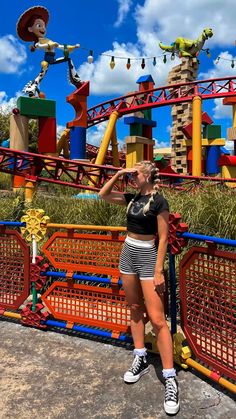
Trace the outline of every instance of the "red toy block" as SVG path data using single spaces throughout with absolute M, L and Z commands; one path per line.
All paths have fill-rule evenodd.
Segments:
M 142 136 L 148 138 L 148 139 L 152 139 L 153 138 L 152 135 L 152 127 L 150 126 L 144 125 L 143 128 Z
M 87 128 L 87 98 L 89 95 L 89 82 L 87 81 L 82 84 L 80 88 L 79 88 L 74 92 L 66 98 L 67 102 L 71 104 L 73 106 L 76 113 L 74 120 L 71 121 L 67 123 L 67 128 L 76 127 L 82 127 Z
M 235 105 L 236 103 L 236 96 L 232 96 L 234 97 L 225 97 L 223 100 L 223 105 Z
M 56 153 L 56 119 L 53 117 L 40 117 L 39 120 L 39 125 L 38 146 L 38 152 L 41 153 Z
M 192 122 L 187 125 L 183 127 L 182 126 L 182 131 L 184 134 L 188 139 L 192 139 Z M 213 124 L 213 122 L 209 115 L 208 116 L 207 112 L 203 112 L 202 115 L 202 124 L 205 125 L 209 125 Z
M 218 165 L 221 166 L 236 166 L 236 156 L 224 155 L 222 155 L 218 161 Z
M 153 82 L 144 82 L 140 83 L 139 87 L 139 91 L 141 91 L 141 92 L 146 90 L 150 90 L 154 88 L 154 84 L 156 83 Z

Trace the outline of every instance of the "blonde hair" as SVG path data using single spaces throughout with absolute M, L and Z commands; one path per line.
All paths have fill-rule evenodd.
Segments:
M 151 203 L 154 202 L 154 197 L 158 194 L 158 190 L 159 188 L 158 183 L 160 182 L 159 175 L 159 170 L 153 162 L 144 160 L 135 164 L 135 167 L 138 167 L 139 169 L 144 175 L 149 176 L 149 181 L 153 186 L 153 190 L 147 203 L 143 208 L 143 214 L 145 217 L 150 208 Z M 139 193 L 135 195 L 133 199 L 130 202 L 127 207 L 127 214 L 135 199 L 140 195 L 140 191 Z

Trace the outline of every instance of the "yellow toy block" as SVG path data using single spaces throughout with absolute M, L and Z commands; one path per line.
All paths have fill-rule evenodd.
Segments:
M 227 139 L 230 141 L 236 141 L 236 127 L 230 127 L 232 128 L 228 128 L 227 131 Z
M 201 141 L 202 141 L 201 145 L 205 147 L 210 146 L 225 146 L 225 140 L 224 138 L 208 139 L 203 138 Z M 182 145 L 188 147 L 192 147 L 192 141 L 191 139 L 187 139 L 182 141 Z
M 144 151 L 143 148 L 143 144 L 127 144 L 126 157 L 126 167 L 128 168 L 132 167 L 138 162 L 143 160 Z
M 126 137 L 125 138 L 125 143 L 128 144 L 134 143 L 136 144 L 140 144 L 155 145 L 155 141 L 151 139 L 145 138 L 147 137 L 135 136 L 128 136 Z
M 222 177 L 225 178 L 236 178 L 236 167 L 234 166 L 223 166 L 221 167 Z M 225 185 L 230 188 L 236 188 L 236 183 L 234 182 L 225 182 Z

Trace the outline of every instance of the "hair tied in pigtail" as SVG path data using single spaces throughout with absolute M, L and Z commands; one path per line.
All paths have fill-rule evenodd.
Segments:
M 128 205 L 126 210 L 126 214 L 128 214 L 129 210 L 133 204 L 136 199 L 141 195 L 141 192 L 137 192 L 139 193 L 136 193 L 134 197 L 132 198 Z

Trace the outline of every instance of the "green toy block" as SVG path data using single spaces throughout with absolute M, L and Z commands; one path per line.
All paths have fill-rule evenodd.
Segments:
M 55 117 L 56 115 L 56 102 L 52 100 L 43 99 L 39 98 L 35 98 L 25 97 L 22 96 L 17 99 L 17 107 L 19 110 L 21 115 L 22 115 L 26 116 L 30 118 L 47 117 Z
M 209 139 L 221 138 L 221 125 L 206 125 L 204 128 L 203 133 L 203 137 Z
M 142 124 L 131 124 L 130 127 L 130 136 L 142 136 L 143 128 Z
M 151 109 L 147 109 L 143 111 L 144 115 L 144 118 L 147 119 L 152 119 L 152 110 Z

